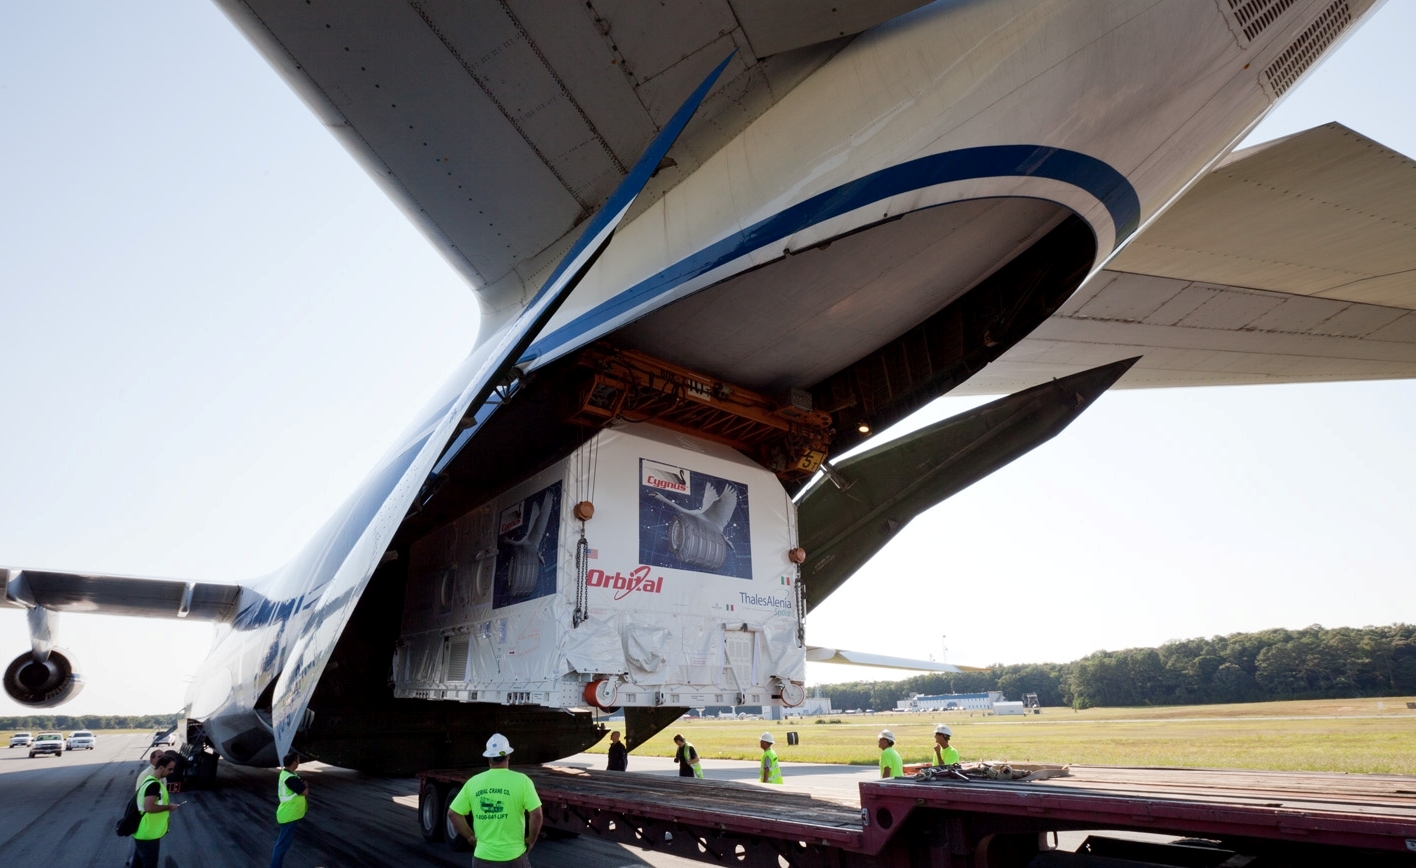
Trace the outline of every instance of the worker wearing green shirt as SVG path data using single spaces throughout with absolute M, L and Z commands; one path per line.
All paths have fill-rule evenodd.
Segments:
M 530 779 L 526 775 L 509 770 L 509 756 L 513 750 L 505 736 L 497 733 L 488 740 L 483 756 L 489 759 L 489 770 L 476 775 L 465 784 L 449 807 L 448 818 L 458 834 L 475 847 L 474 856 L 477 863 L 490 863 L 529 868 L 528 853 L 538 839 L 543 821 L 542 804 Z M 472 824 L 468 823 L 468 814 L 472 815 Z
M 878 739 L 878 745 L 881 750 L 880 764 L 881 778 L 899 778 L 904 776 L 902 759 L 894 747 L 895 741 L 894 734 L 889 730 L 881 730 Z
M 774 738 L 770 732 L 764 732 L 760 738 L 759 744 L 763 752 L 760 771 L 760 781 L 764 783 L 782 784 L 783 781 L 776 752 L 773 748 Z
M 950 766 L 960 763 L 960 756 L 957 750 L 950 746 L 950 741 L 952 734 L 951 730 L 947 725 L 939 724 L 934 731 L 935 743 L 933 750 L 935 766 Z

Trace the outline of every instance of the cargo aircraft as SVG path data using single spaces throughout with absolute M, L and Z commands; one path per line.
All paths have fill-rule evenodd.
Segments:
M 696 704 L 796 704 L 805 659 L 900 662 L 805 644 L 801 620 L 916 515 L 1054 435 L 1108 388 L 1416 377 L 1416 248 L 1412 161 L 1335 124 L 1236 153 L 1232 150 L 1287 91 L 1372 12 L 1373 0 L 793 0 L 454 3 L 450 0 L 217 0 L 226 14 L 467 280 L 481 305 L 482 333 L 465 361 L 339 511 L 284 569 L 238 584 L 72 573 L 19 564 L 3 571 L 5 603 L 27 609 L 32 643 L 4 672 L 7 694 L 30 707 L 55 707 L 83 686 L 76 666 L 58 645 L 57 612 L 89 612 L 214 620 L 219 636 L 188 694 L 188 739 L 212 758 L 270 766 L 291 745 L 322 761 L 384 773 L 477 761 L 478 734 L 506 732 L 528 762 L 582 751 L 603 736 L 590 709 L 624 707 L 631 748 Z M 944 393 L 1012 395 L 896 440 L 845 453 Z

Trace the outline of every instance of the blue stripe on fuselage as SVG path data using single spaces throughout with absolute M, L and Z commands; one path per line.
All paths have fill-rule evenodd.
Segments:
M 1140 205 L 1136 192 L 1126 177 L 1101 160 L 1078 152 L 1035 145 L 1010 145 L 970 148 L 923 157 L 881 170 L 817 195 L 727 237 L 640 282 L 533 343 L 518 363 L 528 362 L 579 337 L 704 273 L 822 222 L 890 197 L 949 182 L 995 177 L 1024 176 L 1056 180 L 1084 190 L 1106 206 L 1116 230 L 1116 247 L 1134 232 L 1139 223 Z

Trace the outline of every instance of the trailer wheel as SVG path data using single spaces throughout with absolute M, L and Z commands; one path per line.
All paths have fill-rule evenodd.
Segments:
M 421 831 L 425 841 L 432 843 L 442 839 L 445 828 L 444 792 L 442 786 L 432 780 L 424 779 L 419 791 L 419 815 Z
M 469 846 L 466 840 L 458 832 L 445 812 L 444 811 L 445 836 L 445 840 L 450 850 L 459 852 L 467 850 Z

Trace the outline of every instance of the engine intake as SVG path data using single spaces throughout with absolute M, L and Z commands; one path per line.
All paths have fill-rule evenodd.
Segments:
M 83 677 L 74 671 L 73 662 L 60 650 L 51 650 L 46 661 L 37 661 L 31 651 L 26 651 L 12 661 L 4 672 L 4 691 L 18 703 L 35 708 L 52 708 L 67 702 L 79 693 L 83 686 Z

